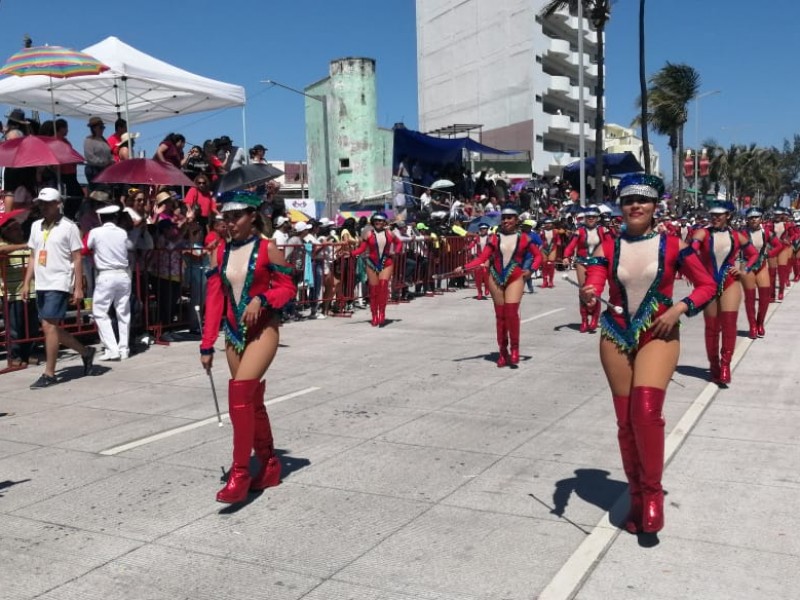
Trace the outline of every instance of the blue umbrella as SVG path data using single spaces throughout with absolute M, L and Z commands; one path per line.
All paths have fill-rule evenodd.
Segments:
M 473 233 L 477 233 L 479 229 L 482 224 L 487 224 L 491 228 L 496 226 L 499 224 L 500 220 L 499 216 L 484 216 L 479 218 L 474 219 L 469 223 L 467 228 L 468 232 Z

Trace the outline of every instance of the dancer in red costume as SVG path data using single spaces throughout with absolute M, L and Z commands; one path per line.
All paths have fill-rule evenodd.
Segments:
M 226 486 L 217 493 L 217 501 L 224 503 L 238 503 L 245 500 L 249 490 L 260 490 L 280 484 L 281 466 L 275 454 L 269 418 L 264 404 L 265 384 L 263 378 L 277 352 L 279 337 L 280 309 L 297 293 L 282 251 L 260 235 L 260 219 L 257 210 L 262 198 L 250 193 L 236 193 L 222 206 L 222 214 L 228 225 L 230 242 L 221 242 L 211 257 L 207 285 L 204 328 L 200 350 L 202 366 L 208 370 L 212 369 L 214 346 L 222 323 L 224 327 L 226 343 L 225 352 L 231 374 L 228 390 L 229 417 L 233 428 L 233 460 Z M 257 475 L 251 477 L 248 469 L 252 449 L 261 464 Z
M 599 225 L 600 211 L 596 206 L 591 205 L 584 211 L 585 223 L 577 229 L 569 243 L 565 249 L 563 257 L 563 265 L 568 266 L 572 256 L 577 252 L 576 271 L 578 282 L 581 288 L 584 284 L 586 270 L 583 262 L 591 256 L 596 248 L 603 243 L 606 238 L 614 236 L 604 227 Z M 591 310 L 582 302 L 580 302 L 580 311 L 581 319 L 580 332 L 584 333 L 588 331 L 593 332 L 597 329 L 600 312 L 600 304 L 595 304 Z
M 488 223 L 480 223 L 478 231 L 478 236 L 475 237 L 468 248 L 468 252 L 474 255 L 479 255 L 483 252 L 489 240 L 489 227 Z M 489 277 L 487 268 L 482 264 L 474 269 L 474 277 L 477 293 L 476 299 L 481 300 L 485 299 L 484 290 L 487 295 L 489 294 L 488 279 Z
M 520 319 L 519 306 L 524 290 L 523 270 L 522 266 L 528 254 L 534 258 L 529 270 L 534 271 L 541 267 L 542 257 L 539 248 L 528 235 L 518 232 L 519 218 L 517 208 L 507 207 L 501 211 L 500 231 L 492 235 L 481 254 L 463 267 L 457 267 L 456 273 L 478 267 L 489 261 L 489 271 L 488 288 L 494 304 L 499 355 L 497 367 L 519 364 Z
M 678 320 L 682 314 L 697 314 L 704 304 L 712 299 L 716 290 L 714 282 L 692 250 L 675 236 L 656 232 L 653 217 L 656 204 L 663 191 L 663 182 L 655 176 L 637 174 L 624 177 L 618 187 L 625 229 L 617 239 L 606 239 L 589 259 L 586 285 L 581 290 L 581 298 L 590 308 L 597 304 L 607 280 L 609 284 L 609 302 L 624 309 L 620 315 L 609 310 L 604 313 L 601 323 L 600 358 L 611 390 L 618 427 L 618 440 L 623 467 L 629 483 L 630 511 L 623 527 L 632 533 L 654 533 L 663 528 L 663 491 L 661 482 L 664 464 L 664 420 L 662 412 L 666 389 L 677 365 L 680 349 Z M 695 285 L 689 296 L 673 304 L 672 297 L 675 276 L 679 270 Z
M 800 236 L 800 232 L 791 219 L 787 210 L 779 207 L 774 209 L 774 220 L 771 226 L 771 229 L 782 244 L 783 248 L 776 258 L 776 265 L 778 289 L 777 299 L 779 302 L 783 300 L 785 289 L 791 286 L 791 262 L 793 255 L 793 241 Z M 775 286 L 775 277 L 773 273 L 772 281 L 773 291 Z
M 710 366 L 710 377 L 713 382 L 724 385 L 731 383 L 731 374 L 730 365 L 735 346 L 737 333 L 737 318 L 742 296 L 741 287 L 735 284 L 741 273 L 736 262 L 741 251 L 746 261 L 745 272 L 751 271 L 760 256 L 744 233 L 732 229 L 729 224 L 730 216 L 734 209 L 733 203 L 725 201 L 713 201 L 708 211 L 711 222 L 709 227 L 700 229 L 693 234 L 692 245 L 708 271 L 717 283 L 717 296 L 704 310 L 706 352 Z
M 792 243 L 793 257 L 791 263 L 791 269 L 794 276 L 792 280 L 794 282 L 800 282 L 800 217 L 795 217 L 794 224 L 795 235 Z
M 390 292 L 389 284 L 393 274 L 394 265 L 392 255 L 399 252 L 402 248 L 402 243 L 399 239 L 386 229 L 387 219 L 386 214 L 378 212 L 372 215 L 370 222 L 372 229 L 358 247 L 349 254 L 355 257 L 367 251 L 367 272 L 369 288 L 370 305 L 372 316 L 371 322 L 373 326 L 382 326 L 385 321 L 385 312 Z
M 769 259 L 774 259 L 782 250 L 783 246 L 774 234 L 762 226 L 762 213 L 760 209 L 753 207 L 746 212 L 747 226 L 743 231 L 758 254 L 758 259 L 749 272 L 743 273 L 740 280 L 744 291 L 744 299 L 749 328 L 749 337 L 753 339 L 765 336 L 764 322 L 771 298 L 770 277 L 767 263 Z M 756 310 L 756 294 L 758 294 L 758 305 Z
M 554 227 L 554 222 L 552 218 L 546 217 L 542 222 L 542 228 L 540 235 L 542 242 L 542 246 L 541 251 L 543 256 L 542 275 L 542 288 L 554 288 L 555 265 L 559 248 L 561 247 L 563 242 L 561 234 Z

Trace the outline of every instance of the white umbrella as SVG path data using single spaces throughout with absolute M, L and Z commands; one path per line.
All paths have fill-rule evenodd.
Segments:
M 449 180 L 445 179 L 440 179 L 435 181 L 431 184 L 430 189 L 439 189 L 456 186 L 454 185 L 456 184 Z

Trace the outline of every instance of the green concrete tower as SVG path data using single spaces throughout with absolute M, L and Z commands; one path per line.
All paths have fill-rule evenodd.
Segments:
M 326 199 L 326 179 L 330 179 L 330 205 L 332 214 L 341 202 L 358 200 L 388 189 L 391 175 L 391 147 L 387 153 L 383 137 L 378 132 L 375 63 L 374 59 L 349 57 L 335 60 L 330 63 L 328 77 L 306 87 L 306 118 L 307 152 L 310 172 L 309 189 L 312 197 L 320 201 Z

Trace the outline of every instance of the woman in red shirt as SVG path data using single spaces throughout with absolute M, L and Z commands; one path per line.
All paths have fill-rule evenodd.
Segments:
M 210 179 L 204 174 L 200 174 L 195 177 L 194 182 L 194 187 L 190 188 L 185 197 L 184 201 L 188 208 L 193 210 L 196 218 L 204 227 L 208 225 L 209 220 L 214 214 L 218 213 L 218 208 L 210 187 Z

